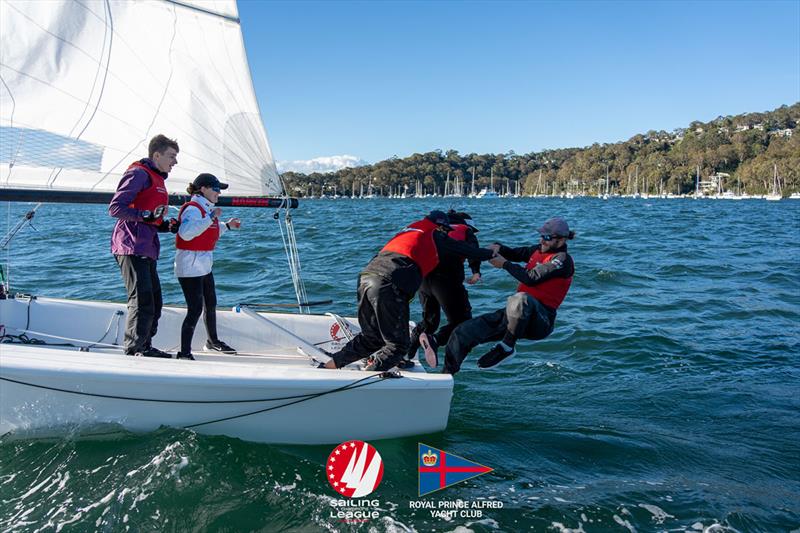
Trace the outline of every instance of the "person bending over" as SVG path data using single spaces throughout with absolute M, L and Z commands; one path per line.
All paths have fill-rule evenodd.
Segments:
M 400 363 L 407 352 L 410 344 L 409 327 L 409 303 L 421 285 L 423 278 L 436 268 L 441 254 L 447 252 L 460 254 L 470 259 L 487 260 L 495 254 L 491 250 L 474 248 L 463 242 L 452 239 L 446 235 L 451 229 L 446 213 L 435 210 L 424 218 L 412 223 L 391 239 L 360 273 L 358 285 L 358 320 L 361 332 L 352 339 L 339 351 L 331 355 L 331 359 L 321 367 L 332 369 L 341 367 L 360 359 L 369 358 L 364 369 L 381 371 L 390 369 Z

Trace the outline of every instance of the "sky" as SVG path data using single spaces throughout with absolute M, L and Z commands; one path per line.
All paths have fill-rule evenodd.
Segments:
M 461 153 L 527 153 L 550 149 L 623 141 L 636 134 L 685 127 L 693 120 L 708 121 L 718 116 L 769 110 L 800 101 L 800 1 L 629 2 L 485 2 L 481 1 L 323 2 L 239 0 L 239 14 L 255 89 L 273 152 L 283 169 L 302 169 L 380 161 L 393 156 L 405 157 L 418 152 L 455 149 Z

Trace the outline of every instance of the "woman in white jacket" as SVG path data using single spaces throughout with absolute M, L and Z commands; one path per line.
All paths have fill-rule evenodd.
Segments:
M 186 299 L 188 310 L 181 329 L 181 347 L 177 358 L 194 359 L 191 348 L 194 331 L 201 314 L 203 314 L 208 338 L 203 349 L 229 354 L 236 354 L 235 350 L 218 338 L 216 326 L 216 296 L 214 279 L 212 271 L 213 261 L 213 251 L 220 236 L 228 230 L 238 230 L 242 224 L 238 218 L 232 218 L 221 224 L 218 219 L 222 210 L 215 206 L 222 190 L 228 188 L 227 184 L 220 182 L 213 174 L 204 173 L 199 175 L 186 190 L 191 196 L 191 200 L 182 206 L 178 218 L 180 225 L 176 238 L 175 272 Z

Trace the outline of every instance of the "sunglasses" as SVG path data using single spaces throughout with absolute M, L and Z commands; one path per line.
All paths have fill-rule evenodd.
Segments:
M 561 237 L 557 235 L 545 234 L 541 234 L 540 237 L 543 241 L 547 241 L 548 242 L 557 239 L 561 238 Z
M 213 186 L 211 187 L 210 187 L 213 191 L 219 193 L 221 192 L 221 188 L 219 187 Z

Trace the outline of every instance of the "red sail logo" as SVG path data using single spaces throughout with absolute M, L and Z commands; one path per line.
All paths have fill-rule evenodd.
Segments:
M 383 463 L 380 455 L 374 447 L 367 443 L 360 441 L 348 441 L 337 446 L 330 454 L 326 465 L 326 477 L 333 488 L 341 495 L 350 498 L 365 496 L 373 492 L 381 482 L 383 473 Z

